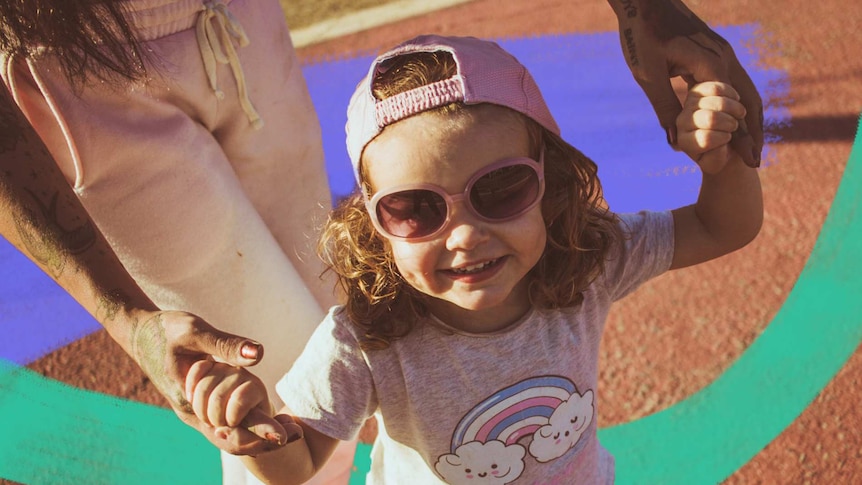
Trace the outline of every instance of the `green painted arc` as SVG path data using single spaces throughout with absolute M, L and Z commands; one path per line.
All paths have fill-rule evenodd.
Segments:
M 6 361 L 0 361 L 0 476 L 29 485 L 66 484 L 213 484 L 221 483 L 220 453 L 198 432 L 182 423 L 173 413 L 165 409 L 68 386 Z
M 862 134 L 859 130 L 830 212 L 808 261 L 784 304 L 765 331 L 726 372 L 703 390 L 661 412 L 598 432 L 602 441 L 617 459 L 617 484 L 707 484 L 718 483 L 747 462 L 792 423 L 841 368 L 862 341 L 862 300 L 858 296 L 862 287 L 862 237 L 861 192 L 856 189 L 862 185 Z M 74 388 L 43 377 L 27 369 L 0 360 L 0 477 L 28 484 L 218 484 L 221 478 L 218 451 L 194 430 L 184 425 L 168 410 Z M 368 446 L 360 446 L 351 485 L 361 484 L 368 467 Z

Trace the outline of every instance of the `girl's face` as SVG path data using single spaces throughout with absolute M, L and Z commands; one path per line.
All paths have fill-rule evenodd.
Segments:
M 419 242 L 389 239 L 396 266 L 409 284 L 432 298 L 430 310 L 450 325 L 468 332 L 488 332 L 501 329 L 520 318 L 529 308 L 525 276 L 539 260 L 545 248 L 546 231 L 539 204 L 514 220 L 503 222 L 487 222 L 477 218 L 459 201 L 454 204 L 448 226 L 432 239 Z M 523 121 L 504 108 L 491 105 L 480 105 L 455 116 L 432 113 L 423 113 L 392 124 L 366 147 L 363 157 L 365 173 L 374 192 L 401 185 L 420 183 L 437 185 L 450 194 L 462 193 L 474 173 L 502 159 L 531 156 L 528 135 Z

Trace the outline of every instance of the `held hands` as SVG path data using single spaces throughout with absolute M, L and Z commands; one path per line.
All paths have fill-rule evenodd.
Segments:
M 747 110 L 730 145 L 748 166 L 759 167 L 764 140 L 763 133 L 763 110 L 762 101 L 756 87 L 740 63 L 728 42 L 711 29 L 679 0 L 609 0 L 618 18 L 621 43 L 625 59 L 634 77 L 651 102 L 662 127 L 666 129 L 669 144 L 676 145 L 679 137 L 674 123 L 681 110 L 680 103 L 671 86 L 670 77 L 682 76 L 690 85 L 708 81 L 717 81 L 732 85 L 739 95 L 737 99 Z
M 738 154 L 729 148 L 733 135 L 745 118 L 746 110 L 739 100 L 739 94 L 728 84 L 717 82 L 704 82 L 691 87 L 676 121 L 679 139 L 675 147 L 684 152 L 694 160 L 705 174 L 714 174 L 720 172 L 730 160 L 739 158 Z
M 246 428 L 217 429 L 210 420 L 202 420 L 186 396 L 186 377 L 195 364 L 210 357 L 238 366 L 254 366 L 263 356 L 263 346 L 248 339 L 219 331 L 197 316 L 185 312 L 173 311 L 147 312 L 137 320 L 131 338 L 131 354 L 161 393 L 165 396 L 176 414 L 185 423 L 201 432 L 214 445 L 230 453 L 240 455 L 253 455 L 277 448 L 284 444 L 287 435 L 283 426 L 277 421 L 270 417 L 269 411 L 252 413 L 246 423 Z M 221 419 L 215 422 L 222 423 L 226 422 Z
M 255 440 L 257 435 L 263 435 L 267 441 L 276 446 L 264 447 L 264 452 L 301 439 L 303 435 L 302 428 L 289 416 L 281 414 L 272 419 L 273 410 L 268 397 L 265 385 L 259 379 L 244 368 L 208 360 L 200 360 L 191 365 L 185 381 L 185 395 L 198 419 L 217 437 L 227 443 L 241 442 Z M 273 420 L 284 430 L 282 435 L 268 432 Z M 219 445 L 224 451 L 233 451 Z M 241 453 L 254 455 L 259 453 Z

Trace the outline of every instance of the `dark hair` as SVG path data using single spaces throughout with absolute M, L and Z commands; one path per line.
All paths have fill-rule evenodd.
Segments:
M 605 205 L 595 163 L 561 138 L 520 113 L 511 110 L 512 115 L 524 121 L 535 156 L 543 148 L 546 187 L 541 208 L 547 231 L 547 241 L 542 257 L 528 275 L 530 302 L 537 307 L 554 308 L 578 305 L 583 299 L 582 291 L 601 273 L 610 248 L 622 235 L 617 219 Z M 330 270 L 337 274 L 339 283 L 348 294 L 345 309 L 350 320 L 364 331 L 363 347 L 367 349 L 385 348 L 391 340 L 407 335 L 418 319 L 428 314 L 427 297 L 404 281 L 393 260 L 388 240 L 376 231 L 366 210 L 363 190 L 370 191 L 366 182 L 358 190 L 339 203 L 331 213 L 319 239 L 318 252 Z M 416 87 L 449 78 L 457 71 L 454 61 L 448 52 L 408 54 L 394 58 L 374 82 L 374 95 L 383 99 Z M 428 111 L 451 115 L 477 108 L 459 102 Z M 361 168 L 361 178 L 366 179 Z
M 56 55 L 64 75 L 73 86 L 81 86 L 90 76 L 105 81 L 141 79 L 146 71 L 143 54 L 134 34 L 133 28 L 127 20 L 122 2 L 115 0 L 0 0 L 0 49 L 12 55 L 30 58 L 43 48 Z

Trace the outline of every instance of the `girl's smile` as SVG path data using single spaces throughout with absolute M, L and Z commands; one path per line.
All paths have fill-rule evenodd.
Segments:
M 442 271 L 450 277 L 465 282 L 470 282 L 475 283 L 483 280 L 492 277 L 501 266 L 506 257 L 503 257 L 475 264 L 471 264 Z
M 449 225 L 432 238 L 416 241 L 388 239 L 396 265 L 406 281 L 421 292 L 433 297 L 430 310 L 455 328 L 478 333 L 498 330 L 519 319 L 530 308 L 524 278 L 543 254 L 546 238 L 544 223 L 539 204 L 515 219 L 504 222 L 489 222 L 476 217 L 461 201 L 452 205 Z M 479 105 L 455 114 L 422 113 L 389 126 L 367 146 L 363 155 L 366 175 L 374 193 L 407 184 L 433 184 L 452 194 L 463 192 L 474 173 L 500 160 L 517 157 L 531 157 L 532 152 L 524 121 L 512 111 L 495 105 Z

